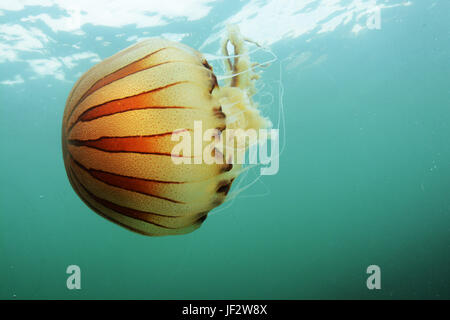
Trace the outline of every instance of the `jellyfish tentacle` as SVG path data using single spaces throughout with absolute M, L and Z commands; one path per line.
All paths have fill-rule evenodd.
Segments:
M 230 42 L 230 40 L 229 39 L 225 39 L 227 40 L 223 42 L 222 47 L 222 51 L 225 57 L 225 66 L 228 72 L 232 72 L 233 68 L 233 64 L 232 64 L 228 50 L 228 45 Z
M 228 34 L 222 43 L 222 54 L 225 56 L 224 63 L 227 75 L 221 79 L 225 81 L 225 85 L 214 89 L 212 94 L 222 107 L 226 117 L 225 121 L 227 129 L 241 129 L 245 131 L 249 129 L 257 130 L 271 126 L 270 121 L 261 115 L 257 104 L 253 101 L 252 96 L 256 93 L 255 82 L 260 76 L 253 70 L 258 65 L 250 60 L 248 53 L 247 43 L 253 43 L 259 47 L 262 47 L 257 43 L 242 36 L 237 25 L 229 25 L 227 28 Z M 233 45 L 234 51 L 231 56 L 228 47 L 229 44 Z

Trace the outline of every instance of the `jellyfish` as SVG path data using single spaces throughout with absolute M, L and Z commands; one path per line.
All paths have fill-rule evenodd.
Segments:
M 201 226 L 210 211 L 224 202 L 234 180 L 242 171 L 242 165 L 226 161 L 232 152 L 217 148 L 210 149 L 212 156 L 224 160 L 211 163 L 176 163 L 175 158 L 193 158 L 188 149 L 174 155 L 173 150 L 178 142 L 173 138 L 175 134 L 191 134 L 194 130 L 194 121 L 201 122 L 203 131 L 212 130 L 211 139 L 215 139 L 231 129 L 256 130 L 270 126 L 270 121 L 262 115 L 252 97 L 256 93 L 255 82 L 258 76 L 248 54 L 247 41 L 236 26 L 229 26 L 227 36 L 221 44 L 225 68 L 224 85 L 220 86 L 211 66 L 200 52 L 184 44 L 157 38 L 147 39 L 117 53 L 92 67 L 76 82 L 68 97 L 63 117 L 62 132 L 62 146 L 65 168 L 71 185 L 80 198 L 95 212 L 101 216 L 131 231 L 150 236 L 174 235 L 190 233 Z M 237 145 L 236 149 L 245 149 L 249 145 Z M 230 55 L 229 50 L 232 46 L 235 51 Z

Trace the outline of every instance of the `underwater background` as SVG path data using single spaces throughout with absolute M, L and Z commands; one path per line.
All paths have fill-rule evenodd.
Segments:
M 411 299 L 450 299 L 450 66 L 450 2 L 417 0 L 365 1 L 352 0 L 242 1 L 191 0 L 187 1 L 10 1 L 0 0 L 0 299 Z M 130 232 L 104 219 L 89 209 L 72 190 L 64 169 L 61 146 L 61 124 L 66 99 L 75 81 L 94 64 L 141 39 L 156 36 L 182 42 L 207 54 L 217 55 L 227 22 L 237 24 L 245 36 L 270 49 L 278 58 L 260 73 L 255 99 L 280 131 L 282 150 L 278 174 L 270 176 L 258 176 L 259 170 L 252 170 L 235 184 L 229 201 L 212 211 L 201 228 L 184 236 L 148 237 Z M 68 290 L 66 269 L 70 264 L 81 267 L 81 290 Z M 378 265 L 381 270 L 381 290 L 367 290 L 368 265 Z M 266 49 L 252 53 L 251 58 L 263 63 L 272 58 Z M 215 73 L 221 75 L 220 61 L 213 61 Z

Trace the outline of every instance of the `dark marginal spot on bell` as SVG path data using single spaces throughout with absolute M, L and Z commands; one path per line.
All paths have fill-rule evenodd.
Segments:
M 226 114 L 222 112 L 222 106 L 218 106 L 213 108 L 213 112 L 216 117 L 220 119 L 224 119 L 226 118 Z
M 222 198 L 216 199 L 214 200 L 213 203 L 214 206 L 218 206 L 224 202 L 225 201 L 225 197 L 220 197 Z
M 222 168 L 222 172 L 226 172 L 230 171 L 233 167 L 233 164 L 225 164 Z
M 224 113 L 221 111 L 214 111 L 215 118 L 216 117 L 219 119 L 225 119 L 226 117 L 225 113 Z
M 222 193 L 226 196 L 228 193 L 231 187 L 231 181 L 223 181 L 221 182 L 220 182 L 217 189 L 217 193 Z
M 211 65 L 210 66 L 206 59 L 203 59 L 202 62 L 203 65 L 207 68 L 212 71 L 213 69 Z
M 200 222 L 203 222 L 207 217 L 209 211 L 207 211 L 200 213 L 203 215 L 196 221 Z
M 216 77 L 214 73 L 211 73 L 211 87 L 210 92 L 211 94 L 214 89 L 214 88 L 218 87 L 218 82 Z

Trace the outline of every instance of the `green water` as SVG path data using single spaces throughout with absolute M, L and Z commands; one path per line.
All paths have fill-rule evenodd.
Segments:
M 269 4 L 234 1 L 206 3 L 207 13 L 199 10 L 187 17 L 180 13 L 165 16 L 160 25 L 145 25 L 117 18 L 117 25 L 110 25 L 99 17 L 97 22 L 82 22 L 78 28 L 44 18 L 23 19 L 43 14 L 55 19 L 72 17 L 63 5 L 15 7 L 3 0 L 0 6 L 0 143 L 1 148 L 0 225 L 0 299 L 247 299 L 450 298 L 450 195 L 450 99 L 449 78 L 450 72 L 449 1 L 412 1 L 409 6 L 402 1 L 381 1 L 381 27 L 356 31 L 355 24 L 364 26 L 367 16 L 357 20 L 355 11 L 347 23 L 341 22 L 332 30 L 320 32 L 321 26 L 353 8 L 352 1 L 296 1 L 303 18 L 290 19 L 297 11 L 269 10 L 278 23 L 271 26 L 255 21 Z M 157 36 L 163 33 L 186 34 L 180 41 L 198 49 L 212 35 L 222 30 L 222 23 L 228 19 L 269 46 L 279 59 L 262 73 L 257 99 L 285 136 L 278 175 L 262 177 L 233 201 L 213 211 L 200 229 L 185 236 L 151 238 L 132 233 L 105 220 L 91 211 L 72 190 L 64 169 L 60 139 L 62 116 L 67 95 L 80 74 L 97 62 L 134 43 L 132 36 Z M 73 264 L 81 267 L 81 290 L 68 290 L 66 268 Z M 381 267 L 381 290 L 368 290 L 366 268 L 373 264 Z M 80 52 L 91 52 L 91 58 L 72 58 L 73 66 L 64 58 Z M 217 54 L 219 41 L 202 46 L 202 51 Z M 117 15 L 126 15 L 127 0 L 117 5 Z M 285 117 L 285 123 L 277 121 L 281 107 Z M 240 186 L 250 183 L 255 178 L 250 174 Z M 312 13 L 327 11 L 331 12 L 318 18 Z M 331 8 L 330 3 L 338 3 L 342 9 Z M 310 2 L 305 8 L 298 4 Z

